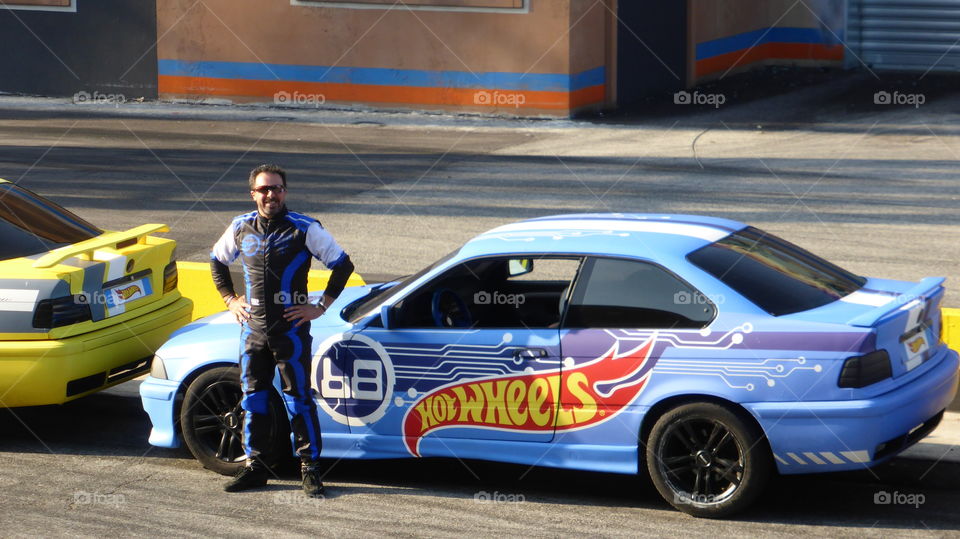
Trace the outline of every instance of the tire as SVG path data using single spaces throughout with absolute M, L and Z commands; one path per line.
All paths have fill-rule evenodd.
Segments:
M 242 443 L 243 412 L 240 406 L 242 394 L 239 367 L 217 367 L 201 373 L 187 387 L 180 412 L 180 423 L 184 442 L 195 458 L 206 468 L 224 475 L 235 475 L 246 461 Z M 271 426 L 269 439 L 273 442 L 270 447 L 264 448 L 262 458 L 270 465 L 289 457 L 291 453 L 289 437 L 289 425 L 282 399 L 274 392 L 270 400 L 270 410 Z
M 664 499 L 676 509 L 697 517 L 722 518 L 744 510 L 762 493 L 773 470 L 771 455 L 762 432 L 755 424 L 729 408 L 713 403 L 699 402 L 682 405 L 670 410 L 658 419 L 651 431 L 646 444 L 646 463 L 652 482 Z

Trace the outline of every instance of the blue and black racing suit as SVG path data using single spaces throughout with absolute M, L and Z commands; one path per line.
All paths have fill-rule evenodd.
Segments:
M 235 218 L 211 251 L 211 266 L 214 282 L 222 297 L 234 296 L 234 288 L 228 265 L 239 257 L 243 266 L 246 299 L 251 306 L 250 319 L 243 326 L 240 362 L 243 394 L 241 405 L 244 411 L 243 442 L 248 461 L 255 464 L 262 448 L 269 447 L 269 399 L 275 368 L 279 369 L 283 391 L 293 403 L 291 422 L 297 453 L 305 463 L 318 460 L 321 450 L 321 431 L 309 377 L 311 364 L 311 342 L 309 321 L 297 327 L 283 318 L 285 307 L 307 303 L 307 277 L 312 256 L 322 261 L 332 272 L 325 294 L 335 298 L 341 293 L 354 267 L 348 256 L 317 220 L 284 209 L 270 220 L 255 211 Z

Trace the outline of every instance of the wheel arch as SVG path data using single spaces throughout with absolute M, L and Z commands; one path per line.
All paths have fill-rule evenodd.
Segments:
M 240 368 L 238 364 L 234 361 L 221 360 L 203 364 L 189 373 L 181 380 L 174 397 L 174 405 L 173 409 L 174 419 L 175 435 L 182 441 L 181 411 L 183 402 L 187 389 L 194 380 L 204 373 L 210 370 L 221 367 L 233 367 Z
M 747 409 L 739 403 L 715 395 L 705 394 L 682 394 L 668 397 L 657 402 L 644 415 L 641 425 L 638 440 L 640 448 L 639 455 L 642 461 L 645 457 L 645 450 L 648 438 L 657 420 L 670 410 L 682 405 L 697 402 L 711 403 L 723 406 L 754 426 L 761 435 L 765 450 L 772 456 L 772 450 L 763 427 L 754 415 Z

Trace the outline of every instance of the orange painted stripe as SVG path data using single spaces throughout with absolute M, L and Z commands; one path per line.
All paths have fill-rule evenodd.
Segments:
M 436 88 L 285 81 L 271 81 L 172 76 L 160 75 L 157 83 L 160 95 L 176 96 L 266 97 L 272 99 L 278 93 L 323 96 L 325 102 L 372 103 L 412 105 L 436 105 L 498 110 L 525 109 L 570 110 L 584 106 L 603 102 L 605 95 L 605 86 L 601 85 L 585 88 L 574 92 L 478 90 L 474 89 Z
M 752 63 L 769 59 L 800 59 L 842 61 L 844 51 L 842 45 L 832 45 L 797 43 L 768 43 L 745 50 L 736 51 L 696 61 L 695 73 L 697 77 L 725 71 L 733 67 L 742 67 Z

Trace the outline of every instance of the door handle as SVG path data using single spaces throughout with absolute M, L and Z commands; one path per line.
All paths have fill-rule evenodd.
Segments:
M 515 349 L 513 354 L 515 358 L 532 359 L 539 358 L 543 358 L 548 356 L 548 352 L 542 348 L 523 348 L 519 349 Z

